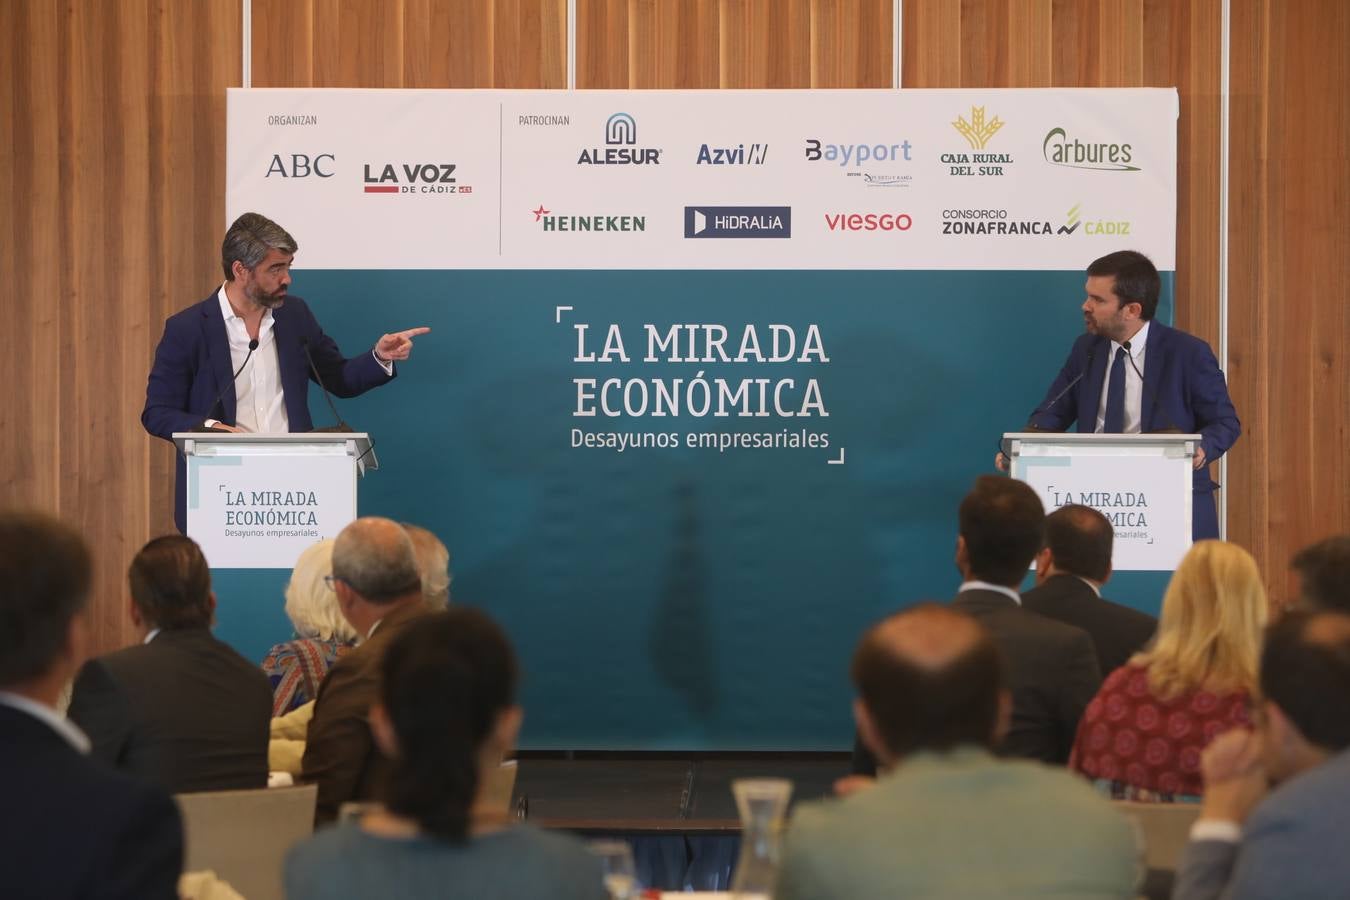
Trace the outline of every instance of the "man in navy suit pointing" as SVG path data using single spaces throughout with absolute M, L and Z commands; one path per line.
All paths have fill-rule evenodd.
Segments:
M 257 213 L 245 213 L 230 226 L 222 244 L 223 285 L 209 297 L 168 319 L 149 376 L 142 422 L 148 433 L 171 441 L 173 432 L 206 430 L 261 433 L 305 432 L 314 429 L 307 403 L 309 379 L 340 397 L 353 397 L 396 377 L 395 362 L 409 359 L 415 337 L 431 331 L 424 326 L 382 335 L 372 350 L 347 359 L 323 331 L 302 298 L 288 295 L 291 264 L 299 245 L 280 225 Z M 185 463 L 180 455 L 177 466 L 175 518 L 180 531 L 185 529 Z
M 1086 333 L 1076 340 L 1066 362 L 1028 423 L 1028 430 L 1065 431 L 1073 424 L 1080 433 L 1137 433 L 1160 432 L 1200 433 L 1201 439 L 1194 461 L 1192 539 L 1196 540 L 1220 536 L 1213 491 L 1220 486 L 1210 479 L 1209 466 L 1233 445 L 1242 430 L 1223 375 L 1210 347 L 1198 338 L 1154 321 L 1161 288 L 1160 276 L 1149 258 L 1135 251 L 1118 251 L 1094 261 L 1087 269 L 1086 298 L 1082 306 Z M 1001 453 L 996 461 L 1000 468 L 1007 467 Z

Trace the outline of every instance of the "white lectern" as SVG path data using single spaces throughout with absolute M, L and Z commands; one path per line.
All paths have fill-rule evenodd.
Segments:
M 236 433 L 174 433 L 173 440 L 186 459 L 186 533 L 201 546 L 212 568 L 291 568 L 305 547 L 336 534 L 357 516 L 357 477 L 379 466 L 367 433 L 238 434 Z
M 1004 434 L 1003 450 L 1010 462 L 1010 474 L 1034 487 L 1049 512 L 1067 504 L 1081 504 L 1098 509 L 1110 519 L 1115 529 L 1113 568 L 1118 571 L 1152 570 L 1173 571 L 1191 545 L 1193 458 L 1202 436 L 1195 434 L 1095 434 L 1034 432 Z

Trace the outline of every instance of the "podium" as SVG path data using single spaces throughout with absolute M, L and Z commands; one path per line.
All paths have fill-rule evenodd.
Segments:
M 357 516 L 357 478 L 378 465 L 368 433 L 339 433 L 242 434 L 206 432 L 173 433 L 173 439 L 186 461 L 186 531 L 201 547 L 212 568 L 292 568 L 300 553 L 309 545 L 334 536 Z
M 1198 434 L 1096 434 L 1033 432 L 1004 434 L 1002 445 L 1012 476 L 1033 486 L 1048 512 L 1065 505 L 1080 504 L 1096 508 L 1110 519 L 1115 529 L 1113 568 L 1117 571 L 1173 571 L 1191 545 L 1193 459 L 1202 437 Z

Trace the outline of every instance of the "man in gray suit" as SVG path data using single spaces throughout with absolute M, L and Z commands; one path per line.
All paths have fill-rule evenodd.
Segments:
M 1350 855 L 1345 852 L 1350 826 L 1350 707 L 1350 615 L 1341 612 L 1290 613 L 1269 630 L 1261 662 L 1261 701 L 1256 714 L 1257 732 L 1238 730 L 1221 735 L 1206 750 L 1201 762 L 1206 784 L 1202 808 L 1178 871 L 1173 900 L 1345 897 L 1350 883 Z

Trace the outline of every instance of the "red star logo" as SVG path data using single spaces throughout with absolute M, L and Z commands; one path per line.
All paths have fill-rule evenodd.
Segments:
M 544 215 L 548 215 L 550 211 L 544 208 L 542 203 L 539 208 L 531 211 L 535 216 L 535 221 L 538 222 Z

